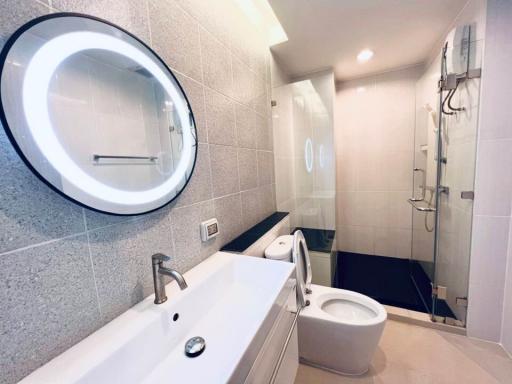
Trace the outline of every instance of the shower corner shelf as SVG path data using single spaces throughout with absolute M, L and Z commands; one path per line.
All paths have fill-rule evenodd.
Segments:
M 422 144 L 424 145 L 420 145 L 420 151 L 426 154 L 428 151 L 428 144 Z

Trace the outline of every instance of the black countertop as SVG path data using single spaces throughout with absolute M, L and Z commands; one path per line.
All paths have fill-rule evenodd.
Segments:
M 222 247 L 220 251 L 235 252 L 240 253 L 244 251 L 248 248 L 272 228 L 289 214 L 288 212 L 275 212 L 257 224 L 252 227 L 230 242 Z

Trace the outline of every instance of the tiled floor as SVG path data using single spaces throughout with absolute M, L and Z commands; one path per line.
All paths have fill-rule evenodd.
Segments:
M 462 336 L 408 324 L 388 320 L 385 330 L 375 355 L 373 363 L 368 373 L 360 377 L 342 376 L 304 365 L 300 365 L 295 384 L 478 384 L 512 384 L 512 359 L 497 345 L 467 338 Z

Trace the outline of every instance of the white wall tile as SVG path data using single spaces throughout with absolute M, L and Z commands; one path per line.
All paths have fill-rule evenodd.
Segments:
M 510 231 L 508 241 L 508 250 L 506 279 L 504 293 L 505 291 L 503 314 L 503 318 L 501 340 L 502 344 L 508 353 L 512 355 L 512 290 L 512 221 L 511 219 L 510 227 Z
M 375 235 L 375 231 L 373 227 L 342 226 L 338 231 L 337 237 L 339 245 L 339 248 L 346 252 L 349 252 L 374 255 L 375 253 L 374 241 Z
M 502 266 L 506 265 L 509 230 L 509 217 L 474 216 L 473 223 L 471 271 L 470 280 L 482 284 L 488 284 L 493 283 L 503 285 L 505 277 L 505 270 Z
M 510 35 L 512 31 L 510 20 L 512 13 L 512 4 L 508 1 L 488 0 L 482 77 L 481 82 L 479 121 L 479 131 L 475 188 L 475 204 L 471 258 L 468 321 L 468 335 L 496 341 L 509 344 L 511 337 L 507 330 L 512 329 L 512 317 L 509 305 L 509 292 L 504 289 L 510 290 L 510 255 L 507 262 L 507 248 L 512 240 L 508 231 L 510 224 L 512 188 L 512 133 L 510 101 L 510 76 L 502 76 L 512 64 Z
M 500 342 L 502 319 L 502 310 L 504 289 L 503 285 L 495 284 L 491 282 L 482 285 L 478 284 L 472 284 L 470 280 L 469 293 L 470 306 L 468 308 L 467 332 L 469 336 L 494 342 Z
M 390 227 L 391 228 L 375 228 L 375 234 L 374 243 L 375 255 L 382 256 L 395 257 L 409 259 L 411 256 L 411 247 L 412 233 L 410 229 L 398 229 Z
M 482 77 L 481 125 L 480 129 L 481 139 L 512 138 L 512 108 L 505 107 L 512 97 L 512 76 L 507 75 L 510 70 L 510 63 L 512 63 L 512 46 L 510 20 L 512 16 L 512 8 L 508 1 L 489 0 L 488 10 L 487 33 L 489 37 L 486 41 L 484 69 Z
M 408 257 L 410 253 L 410 243 L 412 224 L 411 209 L 406 200 L 412 196 L 413 180 L 416 82 L 422 68 L 418 66 L 338 84 L 335 108 L 335 129 L 337 176 L 338 233 L 342 240 L 338 244 L 338 249 L 344 251 L 367 253 L 395 257 Z
M 508 140 L 486 140 L 480 141 L 478 145 L 476 174 L 475 187 L 475 205 L 474 209 L 476 215 L 505 216 L 509 216 L 511 212 L 512 178 L 512 139 Z
M 507 247 L 509 232 L 509 217 L 474 216 L 469 285 L 468 332 L 470 336 L 497 342 L 500 338 L 502 316 L 505 274 L 505 269 L 507 253 Z

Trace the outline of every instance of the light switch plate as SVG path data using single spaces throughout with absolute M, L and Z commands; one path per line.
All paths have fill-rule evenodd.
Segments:
M 213 238 L 219 234 L 219 229 L 218 222 L 216 218 L 212 218 L 203 222 L 200 224 L 201 238 L 203 242 L 207 241 Z

